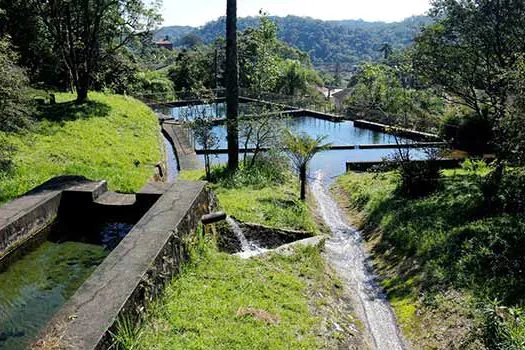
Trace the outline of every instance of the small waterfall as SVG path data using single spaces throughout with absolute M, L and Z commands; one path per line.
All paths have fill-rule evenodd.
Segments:
M 241 243 L 241 252 L 237 253 L 238 256 L 245 259 L 258 255 L 267 251 L 268 250 L 257 246 L 257 245 L 252 242 L 249 242 L 238 223 L 232 218 L 229 215 L 226 219 L 232 230 Z

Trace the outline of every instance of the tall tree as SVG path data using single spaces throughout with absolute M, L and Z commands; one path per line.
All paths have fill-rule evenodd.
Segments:
M 226 36 L 226 92 L 227 114 L 227 131 L 228 153 L 228 167 L 231 171 L 235 171 L 238 167 L 239 161 L 239 139 L 238 122 L 239 100 L 238 67 L 237 38 L 237 0 L 227 0 Z
M 157 13 L 159 2 L 155 1 L 147 6 L 144 0 L 29 0 L 30 7 L 44 24 L 69 72 L 77 94 L 77 102 L 81 103 L 87 100 L 92 77 L 96 67 L 110 55 L 115 53 L 136 38 L 147 35 L 150 29 L 160 21 L 160 17 Z

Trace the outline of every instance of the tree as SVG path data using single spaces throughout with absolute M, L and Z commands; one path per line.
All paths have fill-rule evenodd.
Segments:
M 238 113 L 239 109 L 239 95 L 238 72 L 237 37 L 237 0 L 227 0 L 226 36 L 226 93 L 227 115 L 227 131 L 228 153 L 228 167 L 230 171 L 234 171 L 238 169 L 239 157 Z
M 284 128 L 284 124 L 280 116 L 275 116 L 268 108 L 252 110 L 248 113 L 255 113 L 242 119 L 240 131 L 241 139 L 243 141 L 245 153 L 243 162 L 245 166 L 252 168 L 255 164 L 261 152 L 266 149 L 278 149 L 280 145 Z M 250 164 L 247 164 L 248 157 L 247 156 L 249 146 L 253 147 L 253 155 L 250 161 Z
M 206 178 L 209 182 L 211 179 L 211 164 L 210 155 L 209 151 L 217 147 L 219 140 L 214 131 L 213 130 L 213 118 L 206 115 L 206 111 L 203 109 L 202 115 L 195 118 L 192 123 L 192 127 L 194 134 L 195 140 L 198 144 L 202 146 L 204 153 L 205 166 Z
M 308 167 L 311 160 L 316 154 L 330 147 L 330 144 L 323 144 L 323 143 L 327 136 L 320 136 L 315 139 L 306 134 L 294 134 L 288 130 L 285 133 L 284 142 L 289 156 L 292 161 L 294 167 L 299 174 L 300 188 L 300 199 L 304 201 L 306 198 L 306 191 Z
M 30 7 L 42 22 L 53 41 L 69 73 L 77 94 L 77 102 L 82 103 L 88 100 L 88 93 L 95 69 L 110 56 L 138 37 L 147 35 L 150 29 L 159 22 L 160 16 L 156 13 L 160 2 L 156 1 L 149 7 L 143 0 L 29 0 Z
M 14 146 L 8 141 L 7 134 L 13 132 L 18 132 L 28 126 L 30 117 L 33 112 L 33 105 L 29 91 L 28 79 L 24 70 L 15 64 L 18 56 L 13 52 L 7 37 L 0 39 L 0 173 L 10 169 L 12 156 L 14 151 Z
M 383 56 L 385 60 L 388 60 L 391 55 L 392 55 L 393 51 L 391 44 L 385 42 L 381 47 L 379 51 L 383 53 Z
M 525 36 L 523 32 L 525 25 L 525 2 L 509 0 L 494 1 L 490 0 L 466 0 L 462 1 L 444 0 L 435 0 L 431 14 L 438 22 L 426 28 L 416 39 L 414 59 L 417 72 L 427 82 L 443 89 L 445 97 L 453 103 L 467 106 L 481 117 L 488 113 L 495 126 L 504 115 L 509 93 L 509 79 L 506 73 L 514 66 L 525 49 Z

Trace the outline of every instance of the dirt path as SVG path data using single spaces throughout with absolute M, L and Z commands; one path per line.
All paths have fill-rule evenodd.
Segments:
M 326 243 L 326 254 L 328 262 L 334 269 L 347 288 L 355 297 L 355 309 L 366 327 L 370 337 L 370 342 L 373 348 L 379 350 L 401 350 L 406 349 L 406 344 L 400 332 L 394 315 L 384 293 L 377 283 L 377 277 L 373 271 L 368 256 L 363 247 L 360 233 L 349 225 L 339 207 L 329 193 L 328 185 L 323 182 L 323 174 L 318 172 L 312 185 L 312 191 L 318 203 L 318 210 L 332 233 L 331 237 Z

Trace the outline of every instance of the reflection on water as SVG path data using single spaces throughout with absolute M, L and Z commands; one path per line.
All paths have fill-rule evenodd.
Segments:
M 176 120 L 186 120 L 191 121 L 198 117 L 215 118 L 226 118 L 226 103 L 212 103 L 214 104 L 196 105 L 185 106 L 179 107 L 159 106 L 155 108 L 156 111 L 166 116 L 170 116 Z M 253 103 L 239 103 L 239 114 L 255 114 L 261 107 Z
M 17 350 L 27 348 L 30 342 L 37 337 L 41 329 L 74 293 L 111 251 L 131 229 L 133 225 L 126 223 L 112 222 L 94 224 L 91 228 L 68 227 L 70 225 L 55 224 L 47 230 L 48 240 L 18 260 L 10 264 L 4 272 L 0 273 L 0 349 Z
M 329 143 L 340 146 L 347 145 L 370 144 L 396 144 L 395 137 L 392 135 L 354 127 L 353 121 L 336 122 L 305 116 L 285 119 L 285 125 L 292 131 L 298 133 L 305 133 L 314 138 L 321 136 L 326 136 L 325 143 Z M 227 148 L 227 131 L 224 125 L 213 126 L 213 131 L 219 139 L 219 148 Z M 202 149 L 201 145 L 197 144 L 195 149 Z

